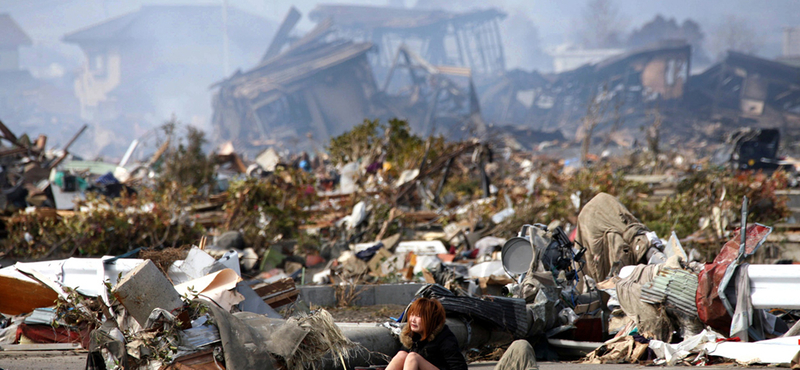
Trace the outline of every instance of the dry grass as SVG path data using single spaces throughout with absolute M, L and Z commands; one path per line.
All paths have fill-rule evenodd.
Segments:
M 165 248 L 161 250 L 143 250 L 139 253 L 139 257 L 143 259 L 150 259 L 160 270 L 166 274 L 170 266 L 176 261 L 186 259 L 186 258 L 191 247 L 190 245 L 185 245 L 175 248 Z

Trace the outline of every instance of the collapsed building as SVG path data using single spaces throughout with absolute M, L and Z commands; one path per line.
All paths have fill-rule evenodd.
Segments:
M 589 111 L 600 124 L 624 124 L 620 118 L 625 114 L 628 124 L 633 116 L 645 117 L 643 108 L 659 104 L 661 108 L 676 104 L 682 98 L 685 84 L 689 77 L 691 49 L 688 44 L 677 43 L 669 45 L 660 44 L 632 51 L 569 71 L 552 75 L 541 75 L 536 72 L 513 71 L 510 75 L 483 89 L 482 101 L 486 107 L 491 104 L 501 109 L 493 110 L 495 116 L 487 118 L 495 122 L 527 126 L 544 131 L 561 130 L 566 137 L 575 137 Z
M 329 17 L 302 37 L 291 42 L 289 34 L 299 19 L 299 12 L 292 8 L 286 17 L 260 63 L 249 71 L 239 72 L 213 86 L 219 90 L 214 98 L 213 122 L 219 138 L 231 141 L 243 151 L 265 145 L 290 144 L 294 149 L 314 150 L 331 137 L 341 134 L 367 118 L 388 119 L 396 117 L 408 120 L 414 130 L 423 133 L 446 133 L 458 137 L 483 130 L 484 125 L 480 117 L 480 107 L 472 79 L 472 70 L 465 67 L 435 65 L 404 44 L 397 47 L 393 61 L 386 70 L 382 84 L 376 77 L 369 56 L 381 48 L 370 42 L 355 41 L 339 37 L 335 23 Z
M 378 47 L 372 63 L 377 76 L 384 76 L 394 63 L 396 56 L 395 52 L 401 45 L 405 45 L 426 60 L 435 65 L 450 65 L 470 68 L 477 75 L 502 74 L 505 70 L 505 57 L 498 23 L 507 16 L 497 9 L 476 10 L 462 13 L 455 13 L 438 10 L 430 10 L 384 7 L 344 5 L 318 5 L 309 15 L 311 19 L 320 22 L 330 19 L 335 25 L 340 38 L 371 42 Z
M 312 132 L 323 140 L 330 136 L 342 133 L 373 113 L 370 101 L 378 90 L 365 55 L 373 46 L 369 43 L 357 43 L 339 40 L 331 43 L 315 42 L 304 45 L 295 45 L 284 54 L 247 72 L 235 75 L 220 84 L 214 103 L 215 111 L 213 121 L 221 137 L 237 142 L 246 140 L 256 133 L 263 144 L 275 144 L 304 133 Z
M 745 126 L 779 127 L 790 131 L 797 120 L 800 76 L 796 67 L 735 52 L 700 75 L 691 76 L 693 46 L 684 40 L 664 40 L 557 73 L 517 70 L 506 71 L 501 36 L 497 25 L 506 15 L 494 9 L 458 13 L 413 9 L 342 5 L 320 5 L 309 14 L 317 27 L 298 39 L 291 32 L 301 16 L 296 10 L 290 11 L 260 63 L 249 71 L 236 74 L 214 86 L 220 88 L 215 97 L 213 123 L 221 139 L 239 143 L 237 148 L 283 145 L 302 150 L 319 149 L 321 144 L 366 119 L 405 118 L 416 132 L 425 135 L 438 133 L 457 139 L 469 136 L 500 137 L 519 148 L 546 140 L 603 142 L 629 148 L 664 133 L 662 140 L 690 139 L 719 141 L 726 132 Z
M 561 131 L 567 139 L 580 139 L 590 127 L 598 138 L 612 136 L 617 144 L 628 147 L 641 138 L 641 127 L 650 127 L 657 121 L 670 139 L 687 138 L 721 140 L 725 133 L 743 127 L 779 128 L 792 138 L 800 134 L 796 129 L 800 115 L 800 68 L 730 50 L 726 58 L 700 74 L 691 76 L 691 45 L 681 42 L 663 42 L 557 74 L 543 75 L 536 72 L 512 71 L 505 76 L 479 88 L 484 113 L 489 121 L 543 131 Z
M 799 135 L 798 126 L 800 122 L 800 68 L 738 52 L 731 51 L 723 61 L 714 65 L 700 75 L 693 76 L 688 86 L 689 93 L 684 100 L 687 107 L 715 121 L 741 126 L 776 127 L 793 136 Z

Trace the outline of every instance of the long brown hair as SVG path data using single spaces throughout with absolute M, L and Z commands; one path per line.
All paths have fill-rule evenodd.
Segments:
M 406 311 L 406 321 L 412 314 L 420 317 L 422 322 L 421 325 L 420 340 L 426 340 L 431 335 L 433 331 L 444 323 L 446 318 L 446 314 L 443 306 L 437 299 L 421 298 L 417 298 Z M 403 333 L 410 336 L 412 333 L 409 323 L 403 328 Z

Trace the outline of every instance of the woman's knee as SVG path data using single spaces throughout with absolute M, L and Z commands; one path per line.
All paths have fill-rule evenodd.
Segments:
M 414 352 L 409 352 L 411 353 L 408 353 L 405 360 L 407 363 L 410 362 L 414 362 L 421 358 L 422 358 L 418 353 Z
M 401 350 L 402 351 L 398 351 L 398 353 L 393 357 L 395 358 L 402 359 L 400 360 L 405 361 L 409 353 Z

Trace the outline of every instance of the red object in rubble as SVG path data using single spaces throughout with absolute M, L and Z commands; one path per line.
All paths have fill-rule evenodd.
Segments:
M 56 328 L 49 325 L 30 325 L 22 323 L 18 326 L 16 334 L 15 343 L 18 343 L 23 335 L 34 343 L 80 343 L 84 349 L 88 349 L 91 328 L 85 328 L 79 331 L 73 330 L 66 327 L 60 327 Z
M 699 275 L 696 296 L 696 303 L 699 317 L 701 321 L 715 330 L 728 336 L 732 319 L 719 296 L 718 289 L 728 268 L 736 259 L 739 253 L 740 241 L 740 230 L 737 230 L 729 241 L 725 243 L 720 252 L 712 263 L 707 263 Z M 763 225 L 755 224 L 747 227 L 746 234 L 746 245 L 745 256 L 751 255 L 763 242 L 772 229 Z

